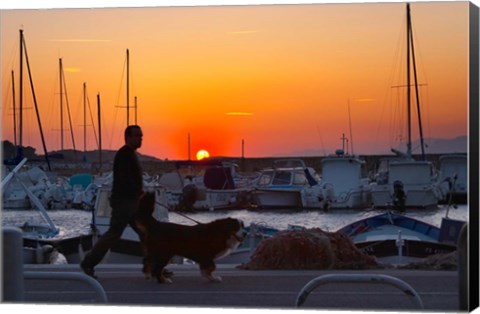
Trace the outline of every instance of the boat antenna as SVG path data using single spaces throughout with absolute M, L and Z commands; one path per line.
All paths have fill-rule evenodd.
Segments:
M 321 146 L 324 156 L 326 156 L 327 155 L 325 147 L 323 140 L 322 133 L 321 135 L 320 129 L 318 125 L 318 123 L 316 127 L 317 131 L 318 135 L 319 135 Z
M 345 143 L 347 143 L 347 150 L 348 148 L 348 138 L 344 135 L 346 134 L 342 133 L 342 137 L 340 138 L 342 141 L 342 149 L 345 153 Z
M 351 151 L 351 155 L 354 155 L 353 142 L 352 128 L 351 117 L 350 105 L 350 101 L 348 98 L 348 110 L 349 122 L 350 140 Z
M 245 157 L 245 143 L 244 139 L 242 139 L 241 144 L 241 155 L 242 161 Z
M 188 160 L 192 160 L 191 159 L 190 155 L 191 156 L 190 152 L 191 154 L 190 150 L 191 146 L 190 135 L 190 133 L 188 133 L 187 140 L 187 146 Z
M 137 100 L 137 96 L 135 96 L 134 99 L 134 104 L 135 114 L 134 119 L 135 117 L 135 125 L 138 125 L 137 120 L 137 105 L 138 107 Z

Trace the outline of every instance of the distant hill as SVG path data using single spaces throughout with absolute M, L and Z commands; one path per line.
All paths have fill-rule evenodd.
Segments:
M 426 147 L 426 154 L 466 153 L 468 149 L 468 136 L 461 136 L 449 139 L 437 138 L 429 138 L 424 140 Z M 49 158 L 53 160 L 69 162 L 76 161 L 83 161 L 85 157 L 87 162 L 97 162 L 100 158 L 97 150 L 84 152 L 80 151 L 74 152 L 71 148 L 70 150 L 56 151 L 49 152 Z M 299 156 L 303 157 L 310 156 L 324 156 L 333 153 L 335 150 L 323 149 L 319 148 L 310 150 L 294 151 L 284 156 L 286 157 Z M 11 142 L 3 141 L 3 158 L 14 158 L 16 150 Z M 113 162 L 116 150 L 102 150 L 102 160 L 104 163 Z M 25 147 L 25 156 L 31 159 L 43 159 L 45 156 L 35 154 L 36 149 L 29 147 Z M 139 153 L 139 157 L 142 162 L 157 161 L 163 160 L 152 156 L 143 155 Z M 415 140 L 412 144 L 414 154 L 420 154 L 420 142 Z M 387 146 L 383 152 L 373 152 L 368 155 L 377 155 L 390 154 L 390 150 Z M 395 148 L 401 151 L 405 151 L 405 146 L 403 145 Z
M 449 139 L 435 138 L 429 138 L 424 140 L 426 147 L 426 154 L 438 154 L 461 153 L 466 153 L 468 148 L 468 140 L 467 136 L 461 136 Z M 316 149 L 310 149 L 298 151 L 293 151 L 286 156 L 323 156 L 334 153 L 335 149 L 323 149 L 320 148 Z M 412 142 L 413 154 L 420 154 L 421 152 L 419 140 Z M 385 147 L 385 150 L 374 152 L 366 155 L 380 155 L 391 154 L 390 147 Z M 405 143 L 394 148 L 404 153 L 406 149 Z
M 426 153 L 433 154 L 456 153 L 466 153 L 468 149 L 468 140 L 467 136 L 459 136 L 461 137 L 450 138 L 452 139 L 431 138 L 425 139 L 424 142 L 426 145 Z M 420 141 L 414 141 L 412 144 L 414 151 L 418 153 L 420 152 Z
M 86 151 L 85 153 L 82 151 L 66 150 L 61 151 L 53 151 L 48 153 L 50 159 L 54 160 L 71 161 L 81 161 L 85 159 L 90 162 L 95 162 L 99 160 L 99 154 L 98 150 L 90 151 Z M 116 153 L 116 150 L 102 150 L 102 158 L 103 162 L 113 162 L 114 157 Z M 148 161 L 160 161 L 160 159 L 151 156 L 143 155 L 138 153 L 139 158 L 141 162 Z

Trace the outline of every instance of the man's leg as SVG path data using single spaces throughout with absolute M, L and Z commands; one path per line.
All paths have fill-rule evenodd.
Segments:
M 119 225 L 113 226 L 111 225 L 107 232 L 100 237 L 93 247 L 91 251 L 87 253 L 80 265 L 82 269 L 86 274 L 90 276 L 95 277 L 94 272 L 94 267 L 101 262 L 104 257 L 108 251 L 120 238 L 126 225 L 123 226 Z
M 88 275 L 94 277 L 94 268 L 104 257 L 108 251 L 120 238 L 124 230 L 131 220 L 131 212 L 130 205 L 127 201 L 124 207 L 122 203 L 117 204 L 112 202 L 112 216 L 110 222 L 110 226 L 106 233 L 101 236 L 89 253 L 88 252 L 80 265 L 83 271 Z

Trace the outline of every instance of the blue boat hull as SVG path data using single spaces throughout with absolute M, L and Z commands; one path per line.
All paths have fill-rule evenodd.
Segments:
M 399 253 L 399 240 L 404 244 L 401 247 L 401 255 L 407 257 L 424 258 L 431 255 L 449 253 L 456 250 L 456 241 L 460 229 L 464 222 L 446 219 L 442 223 L 442 227 L 440 228 L 418 220 L 402 215 L 387 212 L 382 214 L 366 218 L 352 223 L 341 228 L 338 231 L 350 237 L 356 246 L 358 248 L 367 254 L 378 257 L 397 256 Z M 446 236 L 449 233 L 450 237 Z

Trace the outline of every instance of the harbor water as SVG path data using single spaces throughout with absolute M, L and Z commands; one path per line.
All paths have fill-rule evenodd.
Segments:
M 241 219 L 246 226 L 253 223 L 260 224 L 282 230 L 287 228 L 291 225 L 309 228 L 320 228 L 325 231 L 333 232 L 346 225 L 357 220 L 383 213 L 385 210 L 363 210 L 331 210 L 327 212 L 316 210 L 251 210 L 240 209 L 236 210 L 229 210 L 207 211 L 189 213 L 179 212 L 169 212 L 169 222 L 192 225 L 197 221 L 204 223 L 223 218 L 229 217 Z M 84 210 L 69 209 L 67 210 L 49 210 L 48 214 L 59 230 L 58 238 L 67 238 L 91 233 L 92 213 Z M 440 228 L 442 218 L 448 214 L 449 218 L 458 220 L 467 221 L 469 216 L 468 205 L 459 205 L 456 209 L 452 206 L 440 205 L 435 209 L 427 209 L 407 210 L 404 215 L 429 223 Z M 24 210 L 3 210 L 1 211 L 2 219 L 2 226 L 20 226 L 26 223 L 31 224 L 47 224 L 36 209 Z

